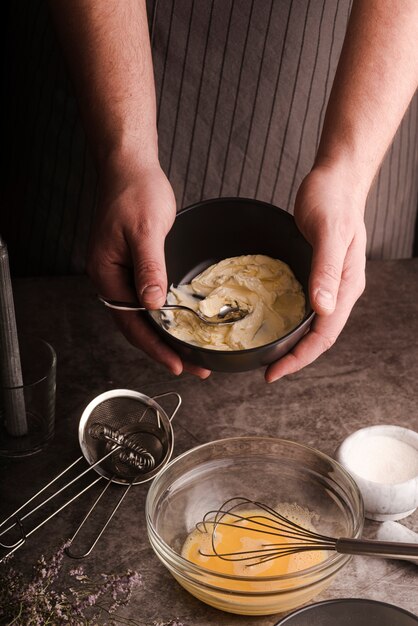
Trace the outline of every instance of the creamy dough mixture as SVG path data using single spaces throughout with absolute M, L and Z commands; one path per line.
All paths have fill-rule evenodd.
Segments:
M 215 327 L 207 325 L 190 313 L 178 311 L 167 314 L 169 324 L 167 330 L 176 337 L 188 343 L 215 350 L 238 350 L 252 348 L 275 341 L 289 332 L 300 323 L 305 314 L 305 297 L 302 287 L 287 264 L 279 260 L 263 255 L 245 255 L 226 259 L 211 266 L 193 279 L 190 283 L 170 288 L 167 300 L 168 304 L 182 304 L 201 312 L 208 317 L 216 315 L 224 304 L 236 304 L 251 312 L 247 317 L 231 325 Z

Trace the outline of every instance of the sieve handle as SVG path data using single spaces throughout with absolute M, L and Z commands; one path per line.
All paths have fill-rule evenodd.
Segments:
M 74 559 L 83 559 L 91 553 L 112 519 L 129 491 L 133 484 L 133 480 L 129 483 L 116 503 L 113 509 L 88 549 L 84 553 L 76 554 L 70 549 L 75 538 L 79 533 L 95 508 L 98 503 L 109 487 L 115 477 L 113 475 L 99 494 L 91 507 L 76 530 L 65 549 L 65 553 L 70 557 Z
M 176 397 L 177 399 L 177 403 L 169 418 L 170 422 L 173 419 L 181 405 L 182 401 L 181 397 L 178 393 L 173 391 L 170 391 L 165 393 L 152 396 L 153 401 L 154 400 L 158 399 L 172 395 Z
M 19 539 L 15 542 L 11 544 L 7 544 L 3 542 L 0 542 L 0 548 L 16 551 L 15 550 L 25 543 L 27 537 L 21 520 L 16 516 L 16 522 L 10 527 L 18 526 L 21 535 Z
M 104 479 L 101 476 L 95 479 L 50 514 L 45 517 L 35 526 L 29 531 L 24 531 L 22 522 L 28 518 L 92 470 L 100 463 L 120 448 L 118 447 L 114 448 L 103 457 L 80 473 L 74 478 L 55 491 L 29 510 L 27 510 L 30 503 L 35 500 L 50 487 L 77 465 L 85 457 L 81 456 L 68 466 L 37 492 L 15 511 L 0 523 L 0 539 L 18 525 L 22 536 L 22 539 L 13 544 L 7 554 L 0 558 L 0 563 L 24 544 L 26 539 L 54 517 L 99 481 Z M 7 548 L 7 545 L 2 538 L 0 547 Z
M 418 559 L 418 544 L 409 543 L 378 541 L 373 541 L 361 539 L 338 538 L 335 547 L 337 552 L 345 554 L 372 556 L 383 557 L 395 559 Z

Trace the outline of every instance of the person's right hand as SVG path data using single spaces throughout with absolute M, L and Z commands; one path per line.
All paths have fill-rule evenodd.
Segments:
M 176 205 L 173 191 L 169 182 L 158 164 L 139 168 L 127 166 L 109 169 L 101 178 L 99 201 L 91 231 L 87 267 L 87 271 L 99 294 L 110 299 L 125 301 L 138 300 L 149 309 L 157 309 L 165 303 L 167 288 L 167 280 L 164 253 L 165 238 L 173 223 L 176 213 Z M 156 333 L 142 314 L 130 312 L 112 311 L 116 323 L 129 342 L 166 367 L 174 374 L 179 375 L 184 369 L 205 379 L 211 373 L 207 370 L 183 363 L 181 359 Z

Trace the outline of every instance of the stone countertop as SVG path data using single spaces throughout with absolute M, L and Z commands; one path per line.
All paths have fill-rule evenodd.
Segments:
M 396 261 L 369 261 L 367 268 L 367 286 L 335 345 L 314 363 L 303 370 L 271 385 L 265 384 L 262 370 L 237 374 L 213 373 L 205 382 L 186 374 L 177 378 L 130 346 L 114 326 L 108 311 L 97 301 L 92 287 L 85 277 L 19 279 L 14 282 L 15 304 L 20 332 L 31 332 L 49 341 L 56 349 L 58 362 L 57 381 L 56 434 L 53 443 L 43 453 L 18 461 L 0 460 L 0 519 L 5 517 L 79 455 L 77 429 L 83 408 L 97 395 L 111 388 L 127 388 L 140 391 L 150 396 L 172 390 L 181 394 L 183 403 L 173 423 L 175 438 L 174 456 L 189 448 L 218 438 L 248 435 L 282 437 L 312 446 L 330 455 L 347 435 L 366 424 L 394 424 L 418 430 L 418 259 Z M 272 626 L 280 616 L 250 617 L 227 614 L 205 605 L 184 591 L 157 559 L 148 543 L 144 515 L 144 507 L 148 486 L 136 486 L 123 504 L 95 550 L 83 563 L 89 572 L 121 572 L 129 568 L 139 571 L 145 584 L 136 591 L 129 605 L 122 614 L 149 626 L 177 618 L 186 626 Z M 368 598 L 388 602 L 418 614 L 418 568 L 411 563 L 355 556 L 316 601 L 344 597 Z M 63 540 L 71 536 L 87 509 L 89 497 L 70 506 L 52 521 L 35 533 L 15 555 L 15 568 L 28 569 L 41 555 L 53 553 Z M 418 532 L 418 511 L 401 522 Z M 364 536 L 373 537 L 378 523 L 366 521 Z

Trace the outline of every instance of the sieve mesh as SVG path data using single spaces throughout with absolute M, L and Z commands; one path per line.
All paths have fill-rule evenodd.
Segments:
M 172 431 L 170 421 L 161 408 L 151 398 L 139 395 L 134 397 L 116 396 L 105 398 L 92 409 L 83 425 L 83 453 L 90 464 L 96 463 L 112 450 L 116 450 L 96 467 L 98 472 L 107 478 L 120 482 L 126 483 L 134 481 L 134 484 L 148 480 L 154 476 L 170 457 L 173 445 Z

